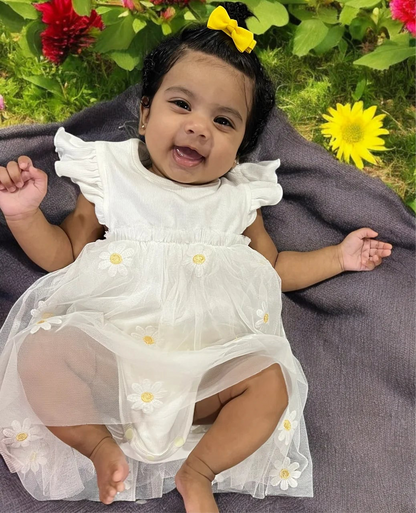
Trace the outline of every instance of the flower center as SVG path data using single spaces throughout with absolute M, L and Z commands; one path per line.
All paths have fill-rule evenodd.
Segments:
M 287 469 L 283 469 L 280 471 L 280 475 L 281 479 L 287 480 L 290 476 L 290 474 L 288 470 Z
M 121 263 L 122 261 L 122 256 L 120 254 L 114 253 L 110 255 L 110 262 L 113 264 L 117 265 Z
M 203 264 L 205 262 L 205 258 L 204 255 L 200 254 L 198 254 L 193 257 L 193 262 L 198 265 Z
M 134 432 L 132 428 L 128 428 L 125 432 L 125 438 L 128 440 L 132 440 L 134 436 Z
M 270 314 L 266 313 L 263 318 L 265 324 L 266 323 L 267 323 L 269 319 L 269 315 Z
M 291 423 L 290 421 L 286 419 L 283 424 L 285 430 L 286 429 L 288 431 L 292 430 L 291 429 Z
M 141 396 L 141 400 L 146 403 L 147 403 L 151 402 L 154 398 L 154 395 L 152 393 L 148 392 L 144 392 Z
M 27 439 L 28 437 L 28 433 L 23 432 L 16 434 L 16 441 L 21 442 Z
M 361 125 L 353 122 L 353 123 L 346 124 L 341 128 L 342 133 L 342 137 L 345 141 L 347 143 L 351 144 L 359 142 L 363 139 L 363 131 Z
M 155 344 L 154 343 L 154 339 L 150 336 L 147 336 L 143 337 L 144 342 L 149 345 Z

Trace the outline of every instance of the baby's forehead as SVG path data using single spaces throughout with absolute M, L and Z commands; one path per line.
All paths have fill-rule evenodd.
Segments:
M 254 85 L 252 79 L 236 68 L 218 57 L 198 51 L 187 51 L 184 55 L 179 58 L 165 76 L 161 86 L 165 89 L 176 86 L 180 86 L 189 90 L 196 89 L 200 95 L 206 95 L 207 97 L 211 94 L 216 95 L 218 100 L 229 98 L 231 102 L 243 103 L 248 113 L 249 112 L 253 101 L 253 91 Z

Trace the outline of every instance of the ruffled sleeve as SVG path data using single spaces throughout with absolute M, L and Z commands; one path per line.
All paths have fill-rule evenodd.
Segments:
M 95 142 L 86 142 L 75 136 L 66 132 L 64 128 L 60 127 L 57 132 L 54 139 L 55 148 L 60 160 L 55 163 L 55 170 L 57 175 L 69 177 L 73 183 L 77 184 L 88 201 L 92 202 L 95 206 L 95 213 L 100 224 L 105 225 L 106 223 L 104 215 L 104 199 L 102 179 L 99 171 L 96 153 L 96 146 Z
M 280 164 L 280 159 L 272 161 L 265 161 L 257 163 L 246 163 L 238 165 L 234 169 L 240 176 L 241 181 L 246 182 L 249 190 L 250 196 L 248 218 L 247 226 L 253 223 L 256 218 L 258 208 L 265 206 L 276 205 L 282 199 L 283 193 L 282 187 L 278 182 L 276 171 Z

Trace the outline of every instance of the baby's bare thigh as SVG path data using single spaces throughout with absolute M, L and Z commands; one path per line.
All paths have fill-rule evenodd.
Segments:
M 214 395 L 196 403 L 194 411 L 193 424 L 198 425 L 210 424 L 214 422 L 223 407 L 232 399 L 239 396 L 250 387 L 266 388 L 270 394 L 282 393 L 286 393 L 286 387 L 285 382 L 281 368 L 279 364 L 273 364 L 260 372 L 230 387 L 225 389 Z M 263 393 L 259 395 L 267 398 Z

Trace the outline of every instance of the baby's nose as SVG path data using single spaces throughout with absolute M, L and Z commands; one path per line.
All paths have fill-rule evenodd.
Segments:
M 185 125 L 185 132 L 189 135 L 193 134 L 197 136 L 200 136 L 204 138 L 209 138 L 210 132 L 209 121 L 204 119 L 200 116 L 196 116 L 191 119 L 186 120 Z

